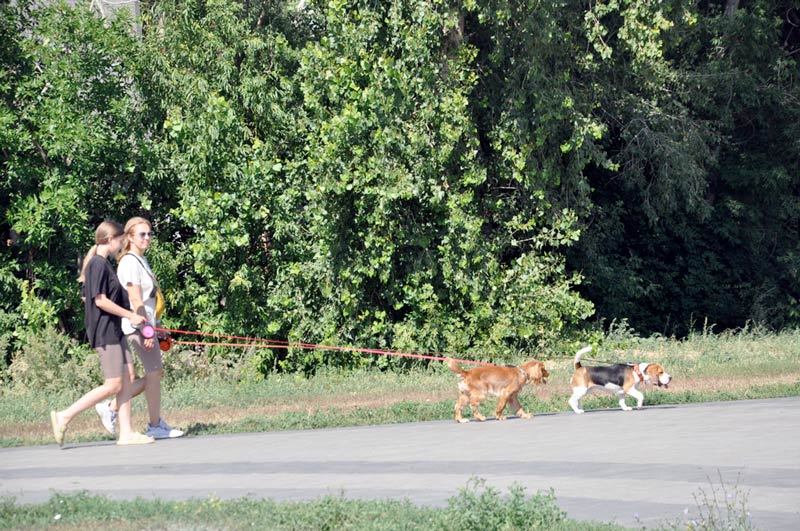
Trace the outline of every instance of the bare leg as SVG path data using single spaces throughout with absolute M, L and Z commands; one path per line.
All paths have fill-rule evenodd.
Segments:
M 161 390 L 161 381 L 163 370 L 158 370 L 149 372 L 145 374 L 145 379 L 144 388 L 150 421 L 150 426 L 156 426 L 160 420 Z
M 129 438 L 132 432 L 131 417 L 131 402 L 133 385 L 129 378 L 121 378 L 122 382 L 122 388 L 117 395 L 116 400 L 119 408 L 118 413 L 119 438 L 124 439 Z M 128 371 L 132 372 L 133 369 L 132 364 L 128 364 Z
M 95 388 L 85 394 L 79 399 L 67 408 L 56 413 L 57 418 L 59 425 L 66 427 L 76 415 L 90 408 L 114 394 L 119 392 L 122 389 L 125 378 L 121 377 L 106 379 L 102 385 Z
M 132 383 L 131 393 L 131 398 L 135 397 L 142 393 L 145 389 L 145 382 L 144 378 L 136 378 L 133 364 L 128 364 L 129 370 L 129 378 Z M 117 400 L 115 396 L 111 402 L 109 407 L 114 411 L 118 411 Z

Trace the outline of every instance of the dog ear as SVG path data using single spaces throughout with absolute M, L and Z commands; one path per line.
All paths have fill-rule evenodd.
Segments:
M 544 376 L 543 370 L 544 368 L 542 362 L 536 361 L 529 364 L 527 371 L 531 381 L 537 382 L 541 380 Z

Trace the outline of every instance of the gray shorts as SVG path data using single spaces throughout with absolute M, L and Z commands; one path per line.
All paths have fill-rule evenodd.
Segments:
M 134 333 L 126 336 L 130 347 L 135 351 L 141 362 L 146 373 L 157 371 L 163 369 L 162 356 L 158 340 L 153 337 L 154 345 L 149 351 L 143 346 L 144 338 L 138 333 Z
M 124 342 L 121 344 L 107 345 L 94 348 L 99 355 L 102 371 L 105 379 L 118 378 L 127 373 L 126 365 L 132 363 L 132 356 L 127 344 Z

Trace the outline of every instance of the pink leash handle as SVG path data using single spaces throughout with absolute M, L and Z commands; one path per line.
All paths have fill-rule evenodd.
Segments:
M 145 324 L 139 327 L 136 327 L 145 339 L 149 339 L 153 338 L 156 334 L 156 330 L 151 324 Z

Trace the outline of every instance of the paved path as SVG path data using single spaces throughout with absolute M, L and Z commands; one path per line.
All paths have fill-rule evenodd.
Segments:
M 683 517 L 685 508 L 695 509 L 694 495 L 721 487 L 748 496 L 747 505 L 758 528 L 771 531 L 798 531 L 800 525 L 800 398 L 790 398 L 647 408 L 628 413 L 617 410 L 540 415 L 533 420 L 515 419 L 461 425 L 447 421 L 368 427 L 182 438 L 139 447 L 116 447 L 110 442 L 59 447 L 47 446 L 0 449 L 0 496 L 15 496 L 18 503 L 42 502 L 54 491 L 89 490 L 115 499 L 150 498 L 164 499 L 265 497 L 281 500 L 303 500 L 329 494 L 368 499 L 405 498 L 420 504 L 441 506 L 473 477 L 480 477 L 503 492 L 516 481 L 530 494 L 553 487 L 558 503 L 572 518 L 615 522 L 631 527 L 654 526 Z

